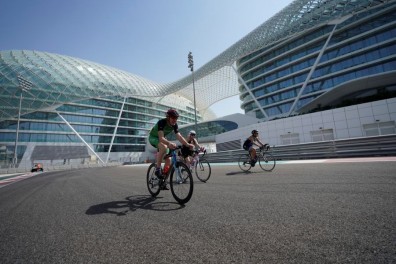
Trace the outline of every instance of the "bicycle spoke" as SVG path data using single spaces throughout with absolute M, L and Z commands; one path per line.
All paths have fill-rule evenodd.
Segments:
M 238 163 L 238 164 L 241 170 L 246 172 L 247 170 L 248 172 L 251 168 L 250 160 L 250 156 L 247 154 L 242 154 L 239 156 Z
M 265 153 L 259 156 L 259 164 L 262 169 L 266 171 L 272 171 L 275 167 L 276 163 L 275 159 L 272 155 L 268 153 Z
M 172 194 L 177 202 L 181 204 L 187 203 L 190 199 L 192 195 L 193 189 L 193 182 L 191 173 L 187 166 L 183 163 L 178 163 L 178 167 L 174 170 L 171 172 L 170 183 L 171 190 Z
M 197 177 L 200 181 L 205 182 L 210 178 L 211 174 L 211 168 L 210 164 L 207 160 L 203 159 L 201 159 L 197 165 L 195 167 L 195 173 Z
M 160 181 L 156 175 L 155 174 L 155 164 L 151 164 L 148 169 L 146 179 L 147 183 L 147 187 L 150 193 L 153 197 L 155 197 L 159 194 L 160 190 Z

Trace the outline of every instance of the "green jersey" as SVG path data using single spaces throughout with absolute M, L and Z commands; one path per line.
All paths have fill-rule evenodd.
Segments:
M 163 131 L 164 135 L 165 136 L 172 132 L 173 130 L 176 135 L 178 132 L 178 127 L 177 123 L 173 126 L 168 125 L 166 118 L 158 121 L 154 127 L 153 127 L 149 133 L 149 140 L 150 144 L 156 148 L 158 147 L 159 140 L 158 135 L 158 131 Z
M 149 136 L 159 137 L 158 136 L 158 131 L 163 131 L 164 135 L 165 136 L 169 134 L 170 132 L 174 131 L 175 134 L 179 133 L 178 132 L 178 127 L 177 123 L 173 126 L 168 125 L 166 118 L 158 121 L 156 124 L 151 130 L 149 134 Z

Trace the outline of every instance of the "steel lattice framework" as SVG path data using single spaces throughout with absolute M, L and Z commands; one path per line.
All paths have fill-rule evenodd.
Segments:
M 177 93 L 193 101 L 192 74 L 174 82 L 166 84 L 157 83 L 127 72 L 91 62 L 70 57 L 42 52 L 30 51 L 1 51 L 0 56 L 0 121 L 12 117 L 16 117 L 18 113 L 17 107 L 19 95 L 21 79 L 28 81 L 31 85 L 31 89 L 24 94 L 24 102 L 22 106 L 22 114 L 49 107 L 54 108 L 58 105 L 82 99 L 115 95 L 140 97 L 152 100 L 160 100 L 162 96 L 173 93 Z M 396 0 L 296 0 L 222 53 L 194 72 L 197 107 L 203 115 L 212 104 L 226 98 L 239 94 L 237 74 L 232 67 L 236 61 L 243 57 L 267 46 L 280 42 L 306 30 L 318 27 L 340 17 L 361 12 Z

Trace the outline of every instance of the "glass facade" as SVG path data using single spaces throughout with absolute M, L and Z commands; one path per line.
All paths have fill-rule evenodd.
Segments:
M 170 108 L 176 108 L 180 114 L 179 124 L 183 125 L 195 122 L 195 115 L 192 102 L 186 98 L 173 94 L 149 97 L 150 93 L 154 95 L 160 90 L 154 83 L 116 69 L 74 58 L 41 52 L 29 51 L 1 51 L 0 56 L 0 165 L 5 166 L 13 162 L 15 154 L 18 162 L 22 160 L 25 153 L 29 152 L 29 146 L 46 145 L 66 146 L 71 145 L 87 145 L 97 153 L 141 153 L 145 151 L 148 132 L 160 118 L 165 117 L 165 112 Z M 137 96 L 127 95 L 140 89 L 144 90 L 145 96 Z M 203 120 L 198 110 L 197 117 L 198 121 Z M 16 142 L 18 151 L 14 154 Z M 125 94 L 124 96 L 107 94 Z M 21 113 L 18 119 L 19 108 Z
M 246 113 L 261 119 L 265 118 L 263 111 L 270 119 L 289 116 L 295 114 L 301 114 L 300 109 L 308 104 L 314 104 L 316 98 L 335 88 L 362 78 L 388 73 L 396 70 L 396 3 L 393 2 L 355 14 L 339 24 L 327 23 L 315 28 L 307 29 L 300 34 L 289 38 L 276 45 L 272 44 L 253 53 L 237 61 L 238 71 L 248 87 L 241 84 L 239 88 L 241 93 L 242 107 Z M 391 96 L 395 96 L 391 91 L 394 84 L 378 85 L 370 88 L 376 91 L 389 90 Z M 340 103 L 341 98 L 324 107 L 331 108 Z M 343 98 L 347 95 L 349 91 L 343 91 Z M 259 105 L 253 100 L 252 95 L 256 99 Z M 366 88 L 362 92 L 368 92 Z
M 65 118 L 77 133 L 93 148 L 95 152 L 108 152 L 111 144 L 111 152 L 145 152 L 148 131 L 154 126 L 155 122 L 164 117 L 165 113 L 169 106 L 156 104 L 155 108 L 151 102 L 136 98 L 128 98 L 122 111 L 121 117 L 117 125 L 119 115 L 124 99 L 120 97 L 111 97 L 113 98 L 90 99 L 62 105 L 55 109 L 55 111 L 38 111 L 22 115 L 20 118 L 17 155 L 20 161 L 25 153 L 27 143 L 46 144 L 60 144 L 79 143 L 83 142 L 70 127 L 61 119 L 58 113 Z M 14 154 L 14 143 L 16 140 L 17 118 L 12 118 L 0 122 L 0 163 L 7 164 L 11 162 Z M 191 116 L 191 109 L 177 109 L 181 115 L 178 122 L 182 125 L 190 123 L 194 120 Z
M 233 130 L 234 130 L 240 127 L 239 126 L 236 122 L 224 120 L 217 120 L 213 121 L 205 122 L 200 122 L 195 129 L 195 124 L 190 125 L 182 127 L 179 130 L 180 133 L 185 136 L 189 134 L 189 131 L 193 130 L 196 131 L 199 138 L 209 137 Z M 176 140 L 175 134 L 171 133 L 168 137 L 172 140 Z

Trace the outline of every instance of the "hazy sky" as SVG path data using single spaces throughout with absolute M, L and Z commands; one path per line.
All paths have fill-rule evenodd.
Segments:
M 124 70 L 161 83 L 171 82 L 190 74 L 187 61 L 187 55 L 190 50 L 194 57 L 194 68 L 197 69 L 229 47 L 292 2 L 292 0 L 113 0 L 0 0 L 0 50 L 23 49 L 48 52 L 80 58 Z M 212 108 L 218 117 L 238 112 L 242 113 L 238 99 L 234 97 L 215 104 Z

